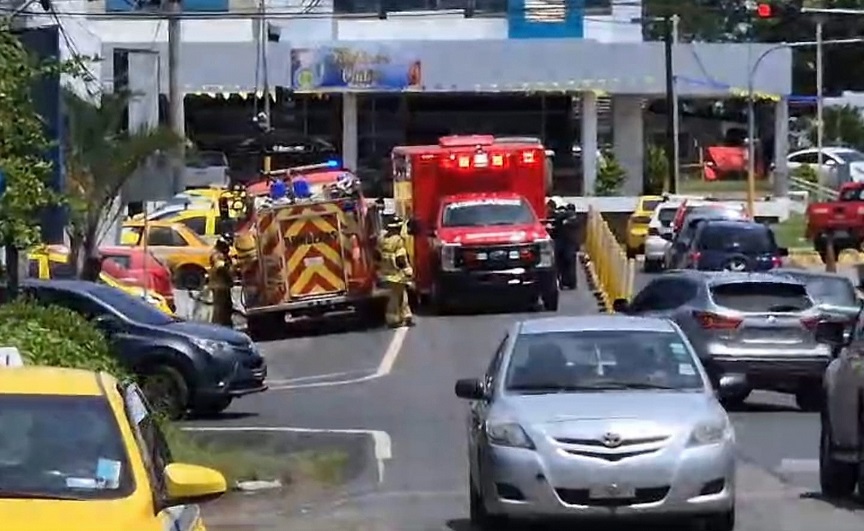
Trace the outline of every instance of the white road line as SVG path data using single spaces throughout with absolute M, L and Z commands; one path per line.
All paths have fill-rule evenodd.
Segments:
M 797 473 L 804 474 L 819 473 L 819 459 L 799 459 L 783 458 L 776 472 L 783 473 L 793 474 Z
M 288 385 L 303 382 L 308 382 L 312 381 L 343 377 L 360 373 L 365 373 L 369 371 L 356 370 L 351 371 L 345 371 L 339 372 L 318 374 L 300 377 L 276 379 L 267 379 L 267 383 L 271 385 Z
M 385 461 L 392 459 L 392 440 L 387 432 L 378 430 L 348 429 L 320 429 L 289 427 L 196 427 L 183 427 L 182 431 L 199 432 L 273 432 L 296 433 L 325 433 L 336 434 L 367 435 L 372 437 L 374 453 L 377 464 L 378 482 L 383 483 L 384 476 Z
M 381 378 L 390 374 L 395 364 L 400 353 L 409 329 L 410 328 L 404 327 L 395 330 L 382 359 L 376 371 L 372 374 L 360 377 L 340 380 L 321 382 L 297 383 L 280 384 L 270 385 L 269 390 L 289 390 L 322 387 L 330 387 L 361 383 Z M 346 348 L 345 356 L 351 356 L 350 349 Z

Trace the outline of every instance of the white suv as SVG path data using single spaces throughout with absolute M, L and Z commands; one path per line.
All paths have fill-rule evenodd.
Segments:
M 659 204 L 655 209 L 648 226 L 648 235 L 645 242 L 644 259 L 644 269 L 645 273 L 658 271 L 663 268 L 665 253 L 671 242 L 673 234 L 672 224 L 681 202 L 667 201 Z

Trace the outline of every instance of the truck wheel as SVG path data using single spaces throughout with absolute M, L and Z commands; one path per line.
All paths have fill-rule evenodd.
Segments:
M 816 412 L 821 411 L 824 403 L 824 395 L 821 386 L 809 385 L 798 389 L 795 394 L 796 403 L 801 410 L 807 412 Z
M 550 289 L 541 295 L 544 311 L 557 312 L 559 305 L 559 291 L 556 289 Z
M 859 463 L 851 463 L 835 460 L 831 454 L 831 436 L 823 413 L 820 441 L 819 464 L 820 487 L 823 495 L 829 498 L 848 498 L 854 493 L 858 479 L 859 469 Z

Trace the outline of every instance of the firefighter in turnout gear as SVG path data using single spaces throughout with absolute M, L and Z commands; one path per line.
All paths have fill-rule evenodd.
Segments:
M 407 249 L 403 238 L 401 234 L 404 222 L 399 218 L 395 217 L 387 224 L 387 229 L 378 241 L 379 267 L 379 277 L 388 290 L 388 301 L 386 311 L 386 323 L 391 327 L 411 326 L 414 324 L 408 296 L 408 289 L 413 279 L 413 270 L 409 262 Z
M 210 256 L 210 268 L 208 274 L 208 286 L 211 292 L 213 300 L 213 309 L 211 323 L 233 328 L 232 314 L 233 308 L 231 293 L 233 285 L 233 270 L 229 256 L 230 245 L 225 237 L 219 237 Z

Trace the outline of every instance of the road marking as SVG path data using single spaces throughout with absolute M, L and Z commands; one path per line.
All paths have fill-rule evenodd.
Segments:
M 353 371 L 346 371 L 330 373 L 318 374 L 300 377 L 277 379 L 267 379 L 267 383 L 271 385 L 288 385 L 303 382 L 309 382 L 319 380 L 323 380 L 341 378 L 348 376 L 360 374 L 367 375 L 371 371 L 355 370 Z
M 382 359 L 374 373 L 360 377 L 340 380 L 321 382 L 293 383 L 270 385 L 269 390 L 286 390 L 301 389 L 321 387 L 332 387 L 366 382 L 387 376 L 392 371 L 400 353 L 409 329 L 410 328 L 404 327 L 395 330 Z M 347 351 L 345 355 L 351 355 Z
M 193 427 L 182 427 L 182 431 L 199 432 L 272 432 L 295 433 L 323 433 L 353 435 L 367 435 L 373 439 L 373 449 L 377 465 L 378 483 L 384 483 L 385 461 L 392 459 L 392 440 L 387 432 L 379 430 L 349 429 L 321 429 L 290 427 Z
M 801 459 L 783 458 L 776 472 L 789 474 L 800 473 L 802 474 L 819 473 L 819 459 Z

